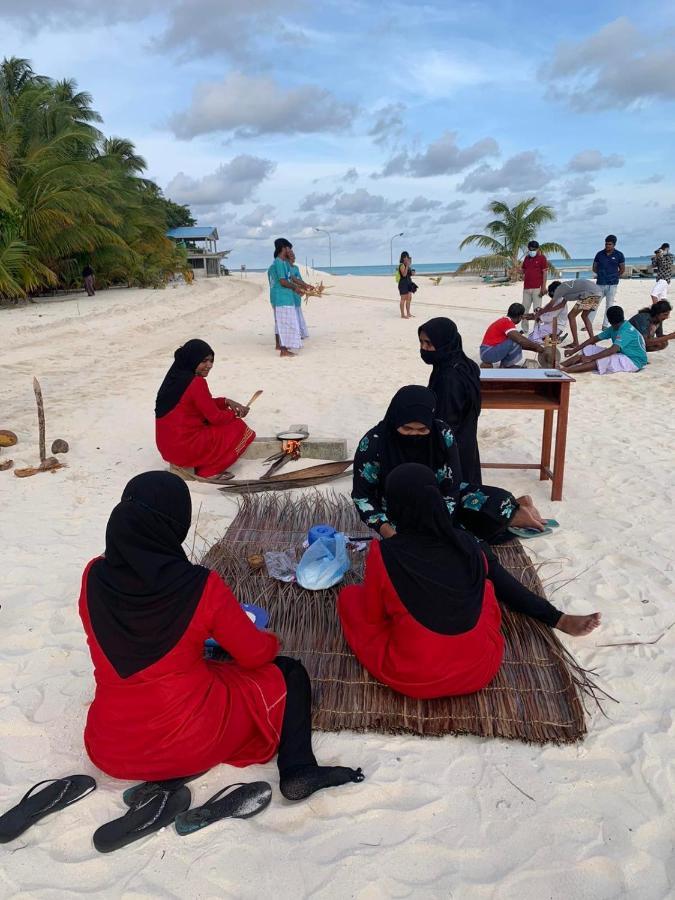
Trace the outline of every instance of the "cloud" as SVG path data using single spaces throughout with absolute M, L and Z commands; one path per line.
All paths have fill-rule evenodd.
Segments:
M 549 95 L 555 99 L 563 101 L 577 111 L 595 114 L 603 107 L 623 107 L 652 100 L 675 101 L 675 79 L 670 75 L 675 67 L 675 46 L 666 28 L 643 32 L 624 16 L 606 25 L 593 35 L 578 42 L 562 42 L 557 48 L 551 61 L 541 68 L 539 75 L 550 82 Z
M 455 224 L 463 218 L 464 214 L 462 211 L 466 205 L 466 201 L 462 200 L 458 200 L 445 205 L 444 212 L 435 222 L 439 225 Z
M 583 197 L 596 192 L 596 189 L 588 176 L 579 176 L 565 182 L 563 186 L 564 196 L 571 199 Z
M 375 121 L 368 132 L 369 136 L 373 137 L 374 142 L 379 145 L 385 145 L 398 140 L 404 132 L 404 127 L 403 114 L 405 111 L 399 104 L 390 104 L 374 112 Z
M 422 53 L 412 54 L 405 71 L 407 89 L 416 91 L 424 96 L 447 99 L 448 95 L 455 93 L 458 89 L 490 81 L 488 73 L 474 61 L 467 59 L 459 59 L 456 55 L 445 50 L 441 52 L 427 49 Z
M 344 193 L 336 197 L 333 207 L 334 212 L 341 214 L 390 214 L 397 208 L 397 204 L 386 200 L 384 196 L 372 194 L 362 188 L 350 193 Z
M 664 175 L 656 173 L 640 181 L 641 184 L 656 184 L 661 183 L 664 179 Z
M 608 210 L 607 202 L 603 199 L 597 199 L 583 209 L 581 215 L 585 217 L 590 217 L 590 218 L 603 216 L 607 214 Z
M 250 200 L 258 187 L 275 169 L 275 163 L 269 160 L 248 155 L 239 155 L 227 163 L 221 164 L 215 171 L 200 178 L 195 178 L 180 171 L 167 185 L 165 193 L 176 202 L 199 206 L 209 206 L 219 204 L 227 204 L 240 205 Z
M 494 168 L 484 163 L 468 174 L 457 189 L 464 192 L 488 191 L 497 192 L 512 191 L 512 192 L 537 190 L 547 184 L 553 176 L 552 170 L 544 165 L 539 154 L 535 151 L 525 151 L 510 157 L 500 168 Z
M 250 228 L 260 228 L 272 226 L 274 222 L 275 206 L 268 204 L 258 206 L 245 215 L 237 218 L 237 224 Z
M 345 172 L 341 179 L 343 182 L 353 183 L 357 181 L 359 176 L 356 168 L 352 167 Z
M 186 139 L 215 132 L 233 132 L 240 137 L 250 137 L 265 134 L 289 134 L 345 131 L 356 116 L 354 107 L 341 102 L 327 90 L 310 84 L 288 89 L 282 87 L 270 78 L 250 76 L 234 72 L 227 75 L 223 81 L 198 84 L 194 89 L 192 101 L 187 110 L 172 117 L 170 124 L 177 137 Z
M 625 161 L 623 157 L 617 154 L 611 154 L 604 156 L 598 149 L 587 149 L 579 152 L 571 158 L 568 165 L 568 170 L 576 172 L 588 172 L 597 171 L 606 168 L 615 168 L 622 167 Z
M 299 211 L 312 211 L 319 207 L 326 206 L 337 195 L 333 192 L 329 193 L 314 192 L 307 195 L 299 206 Z
M 485 157 L 497 155 L 500 151 L 496 140 L 491 137 L 482 139 L 463 149 L 457 145 L 457 132 L 448 131 L 429 144 L 423 153 L 412 155 L 407 151 L 402 151 L 389 160 L 377 178 L 403 174 L 420 178 L 459 173 Z
M 407 211 L 411 213 L 425 212 L 436 209 L 442 205 L 442 201 L 438 200 L 434 200 L 418 195 L 408 204 Z

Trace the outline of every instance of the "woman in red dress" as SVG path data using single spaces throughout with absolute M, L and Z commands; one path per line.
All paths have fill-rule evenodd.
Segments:
M 224 762 L 238 767 L 267 762 L 277 752 L 281 793 L 289 799 L 302 799 L 318 789 L 363 779 L 362 770 L 318 766 L 311 747 L 311 688 L 307 672 L 297 660 L 278 656 L 279 642 L 274 634 L 258 630 L 217 573 L 189 562 L 182 548 L 191 522 L 191 498 L 186 484 L 169 472 L 149 472 L 132 479 L 111 514 L 106 531 L 106 554 L 88 563 L 83 576 L 79 608 L 93 662 L 96 690 L 87 718 L 83 741 L 93 763 L 114 778 L 153 781 L 189 777 Z M 211 636 L 233 657 L 231 662 L 215 662 L 204 659 L 204 641 Z
M 504 648 L 498 599 L 511 608 L 571 634 L 589 634 L 599 623 L 600 615 L 576 616 L 561 614 L 548 601 L 533 594 L 503 568 L 486 545 L 467 532 L 455 528 L 432 469 L 419 464 L 404 464 L 393 469 L 386 482 L 386 510 L 397 531 L 392 537 L 371 543 L 363 585 L 344 588 L 339 595 L 338 608 L 345 637 L 360 662 L 377 680 L 406 695 L 417 698 L 431 698 L 472 693 L 486 686 L 495 676 L 501 664 Z
M 194 338 L 174 352 L 174 361 L 160 387 L 156 402 L 156 444 L 163 458 L 178 468 L 193 468 L 197 479 L 228 480 L 233 476 L 225 470 L 244 453 L 256 434 L 241 421 L 248 414 L 248 408 L 224 397 L 212 398 L 206 380 L 214 362 L 214 350 L 205 342 Z

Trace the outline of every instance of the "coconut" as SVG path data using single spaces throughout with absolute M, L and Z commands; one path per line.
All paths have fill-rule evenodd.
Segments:
M 9 430 L 0 430 L 0 447 L 10 447 L 16 445 L 18 441 L 17 435 L 13 432 Z
M 68 442 L 62 439 L 56 439 L 53 443 L 51 449 L 52 454 L 67 453 L 69 450 L 69 446 Z

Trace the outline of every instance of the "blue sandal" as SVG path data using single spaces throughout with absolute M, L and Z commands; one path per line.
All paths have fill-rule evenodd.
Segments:
M 220 790 L 202 805 L 182 813 L 176 817 L 175 827 L 178 834 L 187 835 L 199 830 L 217 821 L 227 818 L 249 818 L 261 812 L 271 803 L 272 789 L 269 783 L 260 781 L 251 783 L 238 783 L 230 785 Z

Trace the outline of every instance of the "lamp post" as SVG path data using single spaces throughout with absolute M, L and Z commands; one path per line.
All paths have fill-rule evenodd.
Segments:
M 394 266 L 393 265 L 393 241 L 398 237 L 404 236 L 404 235 L 403 231 L 391 237 L 390 242 L 390 265 Z
M 332 268 L 332 251 L 331 234 L 327 230 L 314 227 L 314 230 L 317 232 L 326 234 L 328 236 L 329 250 L 329 268 Z

